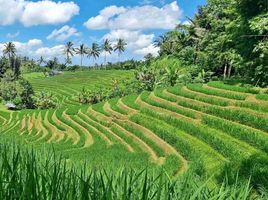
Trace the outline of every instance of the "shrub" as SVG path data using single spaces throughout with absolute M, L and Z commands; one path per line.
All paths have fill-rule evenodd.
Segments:
M 98 89 L 94 91 L 88 90 L 84 88 L 83 88 L 81 92 L 77 96 L 79 103 L 84 104 L 95 104 L 103 101 L 107 99 L 108 93 L 107 91 L 101 88 Z
M 16 105 L 17 109 L 29 108 L 33 108 L 34 107 L 33 98 L 34 92 L 32 87 L 30 83 L 27 81 L 21 78 L 16 81 L 12 81 L 8 79 L 2 79 L 0 86 L 0 95 L 4 101 L 5 102 L 11 102 Z
M 35 107 L 37 107 L 39 109 L 46 109 L 55 108 L 57 105 L 56 100 L 51 93 L 41 92 L 35 96 L 34 97 L 34 101 Z

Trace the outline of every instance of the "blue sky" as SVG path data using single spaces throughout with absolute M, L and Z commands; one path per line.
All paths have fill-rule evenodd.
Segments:
M 113 42 L 119 37 L 123 38 L 128 42 L 127 50 L 122 57 L 122 59 L 127 59 L 131 58 L 140 59 L 147 53 L 152 53 L 156 55 L 158 50 L 153 47 L 152 42 L 158 36 L 171 29 L 177 24 L 187 22 L 186 16 L 193 17 L 199 5 L 204 5 L 207 0 L 135 0 L 123 0 L 119 1 L 111 0 L 64 0 L 60 1 L 46 0 L 0 0 L 0 51 L 6 41 L 14 41 L 18 50 L 18 54 L 35 58 L 43 56 L 49 59 L 56 56 L 63 60 L 62 51 L 63 45 L 68 41 L 72 41 L 77 46 L 84 42 L 88 47 L 93 42 L 101 43 L 103 39 L 108 38 Z M 109 56 L 108 61 L 116 61 L 116 55 L 114 54 Z M 78 63 L 79 58 L 74 56 L 74 63 Z M 101 62 L 101 58 L 96 62 Z M 88 60 L 86 63 L 93 62 Z

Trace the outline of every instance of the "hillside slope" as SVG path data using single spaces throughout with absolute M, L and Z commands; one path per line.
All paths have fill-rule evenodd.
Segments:
M 77 161 L 88 160 L 92 165 L 113 167 L 128 166 L 134 168 L 140 168 L 146 166 L 164 166 L 168 173 L 175 175 L 187 171 L 190 167 L 198 172 L 202 171 L 207 174 L 219 173 L 227 163 L 240 163 L 254 155 L 268 156 L 268 102 L 254 90 L 226 85 L 216 82 L 212 82 L 207 85 L 195 84 L 163 89 L 158 89 L 153 92 L 145 92 L 140 95 L 127 96 L 121 99 L 113 99 L 107 102 L 89 106 L 69 106 L 55 110 L 10 112 L 0 112 L 1 134 L 2 138 L 14 136 L 38 147 L 44 144 L 53 144 L 55 149 L 72 160 Z

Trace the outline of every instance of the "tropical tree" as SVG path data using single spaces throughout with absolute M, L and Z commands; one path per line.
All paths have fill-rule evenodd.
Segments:
M 76 53 L 76 54 L 80 55 L 80 65 L 82 68 L 83 64 L 83 59 L 85 54 L 87 54 L 87 49 L 85 45 L 83 44 L 82 44 L 79 46 L 80 47 L 75 49 Z
M 109 40 L 110 39 L 105 39 L 104 44 L 103 42 L 102 50 L 104 51 L 105 55 L 104 60 L 104 64 L 106 64 L 107 53 L 110 54 L 112 53 L 113 49 L 113 48 Z
M 127 44 L 124 40 L 125 39 L 121 39 L 121 38 L 117 40 L 117 43 L 114 47 L 114 51 L 116 52 L 117 50 L 118 54 L 118 59 L 120 62 L 120 56 L 125 50 L 125 48 Z
M 91 55 L 94 59 L 95 61 L 100 55 L 100 53 L 101 49 L 97 43 L 92 43 L 92 46 L 90 52 L 89 51 L 90 57 Z
M 71 64 L 72 62 L 71 56 L 72 58 L 74 55 L 75 50 L 73 46 L 74 44 L 71 42 L 67 42 L 64 48 L 64 53 L 66 56 L 66 62 L 67 64 Z
M 166 42 L 168 38 L 167 37 L 166 35 L 161 35 L 163 36 L 160 36 L 156 39 L 154 41 L 154 46 L 157 47 L 161 47 L 163 44 L 164 43 Z
M 42 55 L 39 59 L 38 61 L 37 59 L 37 61 L 39 65 L 46 64 L 46 62 L 43 56 Z
M 16 48 L 14 43 L 10 42 L 4 44 L 3 54 L 8 56 L 9 62 L 10 60 L 10 59 L 16 55 Z

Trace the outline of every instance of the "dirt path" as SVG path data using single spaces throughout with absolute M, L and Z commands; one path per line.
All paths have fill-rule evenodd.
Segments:
M 74 146 L 75 145 L 77 145 L 80 140 L 80 136 L 75 129 L 70 126 L 69 125 L 64 123 L 63 121 L 62 123 L 63 127 L 65 128 L 68 135 L 68 137 L 72 138 Z M 69 116 L 65 113 L 67 112 L 65 110 L 62 114 L 62 116 L 65 120 L 69 121 L 71 120 Z
M 152 141 L 156 144 L 164 151 L 166 155 L 175 155 L 180 159 L 182 163 L 182 167 L 181 167 L 178 169 L 178 173 L 180 173 L 186 170 L 188 167 L 187 161 L 178 153 L 176 149 L 163 140 L 151 131 L 148 129 L 127 119 L 126 121 L 125 116 L 121 118 L 120 119 L 120 115 L 117 115 L 116 118 L 118 118 L 123 121 L 124 121 L 134 128 L 142 132 L 146 138 L 150 139 Z M 110 108 L 109 105 L 105 105 L 107 106 L 104 108 L 106 112 L 112 113 L 114 115 L 118 114 Z M 141 101 L 140 96 L 136 99 L 136 103 L 137 102 Z
M 122 119 L 128 119 L 128 116 L 122 114 L 116 111 L 112 110 L 110 105 L 109 102 L 106 102 L 103 107 L 104 111 L 110 114 L 111 114 L 112 119 L 113 118 Z
M 82 114 L 81 111 L 79 111 L 77 117 L 80 120 L 90 128 L 93 129 L 96 134 L 106 142 L 109 146 L 113 144 L 113 143 L 106 135 L 101 132 L 96 128 L 88 123 L 87 121 L 91 121 L 91 119 L 87 116 Z M 82 115 L 83 117 L 82 119 L 79 115 Z M 86 120 L 83 119 L 86 118 Z
M 48 117 L 48 113 L 47 111 L 44 122 L 47 127 L 49 127 L 50 130 L 52 134 L 52 136 L 49 140 L 48 142 L 59 142 L 63 140 L 64 138 L 64 133 L 58 129 L 52 124 L 49 122 Z
M 41 137 L 40 137 L 35 141 L 37 142 L 45 138 L 49 135 L 49 133 L 45 127 L 44 127 L 42 123 L 43 119 L 42 118 L 41 113 L 39 113 L 36 120 L 36 126 L 35 126 L 38 131 L 38 135 L 41 135 Z
M 123 103 L 122 99 L 119 99 L 118 104 L 117 102 L 118 107 L 122 109 L 128 113 L 128 115 L 131 115 L 137 113 L 137 110 L 134 109 L 127 106 Z
M 134 152 L 134 149 L 126 142 L 120 137 L 114 133 L 108 128 L 104 126 L 97 122 L 96 122 L 86 115 L 84 113 L 80 112 L 77 114 L 79 114 L 86 118 L 87 120 L 91 120 L 91 121 L 99 124 L 99 126 L 100 126 L 108 132 L 110 132 L 108 133 L 112 135 L 111 136 L 117 140 L 124 146 L 129 150 L 127 151 Z
M 70 116 L 66 114 L 66 111 L 64 111 L 63 116 L 64 118 L 72 123 L 80 129 L 85 135 L 85 141 L 83 147 L 86 148 L 94 144 L 94 140 L 91 134 L 90 132 L 89 134 L 89 131 L 78 123 L 76 121 L 72 120 Z M 80 137 L 81 137 L 78 133 L 77 133 L 80 141 Z
M 159 163 L 159 159 L 160 160 L 153 149 L 143 141 L 134 134 L 128 131 L 119 125 L 114 122 L 112 118 L 109 118 L 109 121 L 111 122 L 111 126 L 114 126 L 124 133 L 127 137 L 129 137 L 142 149 L 149 154 L 149 156 L 152 160 L 153 162 L 158 163 Z M 110 111 L 113 112 L 113 110 L 111 109 L 109 104 L 108 104 L 105 109 L 106 112 L 110 113 Z M 92 114 L 93 115 L 96 117 L 100 118 L 102 114 L 99 115 L 96 111 L 93 111 Z M 104 118 L 102 119 L 108 118 L 104 115 L 103 114 Z M 117 117 L 116 118 L 117 120 L 121 120 Z M 118 113 L 114 113 L 112 114 L 116 114 Z
M 185 90 L 183 91 L 193 94 L 197 96 L 200 96 L 208 98 L 212 98 L 214 99 L 226 101 L 229 105 L 235 105 L 236 101 L 240 101 L 238 100 L 236 100 L 223 97 L 216 96 L 212 95 L 208 95 L 203 93 L 191 90 L 185 86 L 181 88 L 183 89 L 181 90 Z

